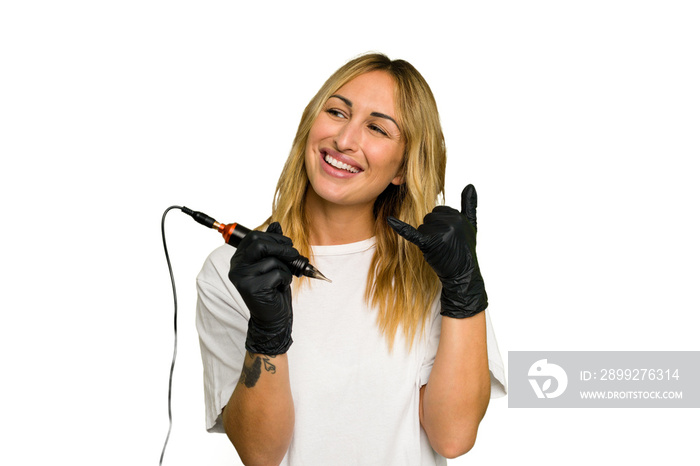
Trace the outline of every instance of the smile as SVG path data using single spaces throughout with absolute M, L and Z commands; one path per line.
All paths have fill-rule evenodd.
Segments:
M 330 155 L 326 154 L 324 158 L 325 162 L 329 164 L 338 169 L 344 170 L 353 173 L 359 173 L 361 170 L 348 164 L 342 162 L 333 158 Z

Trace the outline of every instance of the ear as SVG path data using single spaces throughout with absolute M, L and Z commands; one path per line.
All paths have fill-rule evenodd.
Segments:
M 406 162 L 406 156 L 404 153 L 403 159 L 396 175 L 393 179 L 392 178 L 391 184 L 398 185 L 396 186 L 403 184 L 405 181 L 405 174 L 406 166 L 405 168 Z
M 400 185 L 404 183 L 404 177 L 402 172 L 401 171 L 393 180 L 392 178 L 391 184 L 398 185 Z

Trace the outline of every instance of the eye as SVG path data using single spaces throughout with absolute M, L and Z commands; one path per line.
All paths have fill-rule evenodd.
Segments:
M 387 132 L 382 129 L 382 128 L 375 124 L 370 124 L 369 126 L 370 130 L 371 130 L 382 135 L 387 136 Z
M 341 118 L 345 118 L 345 114 L 340 110 L 335 108 L 329 108 L 325 110 L 326 113 L 334 117 Z

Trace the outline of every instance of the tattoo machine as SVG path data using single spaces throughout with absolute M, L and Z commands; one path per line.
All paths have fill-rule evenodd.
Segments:
M 241 241 L 251 230 L 236 223 L 222 224 L 202 212 L 194 211 L 184 206 L 180 210 L 193 218 L 197 222 L 205 226 L 216 230 L 221 233 L 226 243 L 237 248 Z M 290 263 L 286 263 L 292 274 L 298 277 L 305 276 L 330 282 L 332 281 L 326 277 L 310 263 L 309 259 L 301 255 Z

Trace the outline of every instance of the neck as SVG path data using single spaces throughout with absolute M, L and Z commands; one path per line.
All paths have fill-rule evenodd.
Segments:
M 309 189 L 305 202 L 305 209 L 309 224 L 309 239 L 311 245 L 332 245 L 352 243 L 364 240 L 374 236 L 375 221 L 373 211 L 373 204 L 368 204 L 364 206 L 346 206 L 329 203 L 318 196 L 313 189 Z

